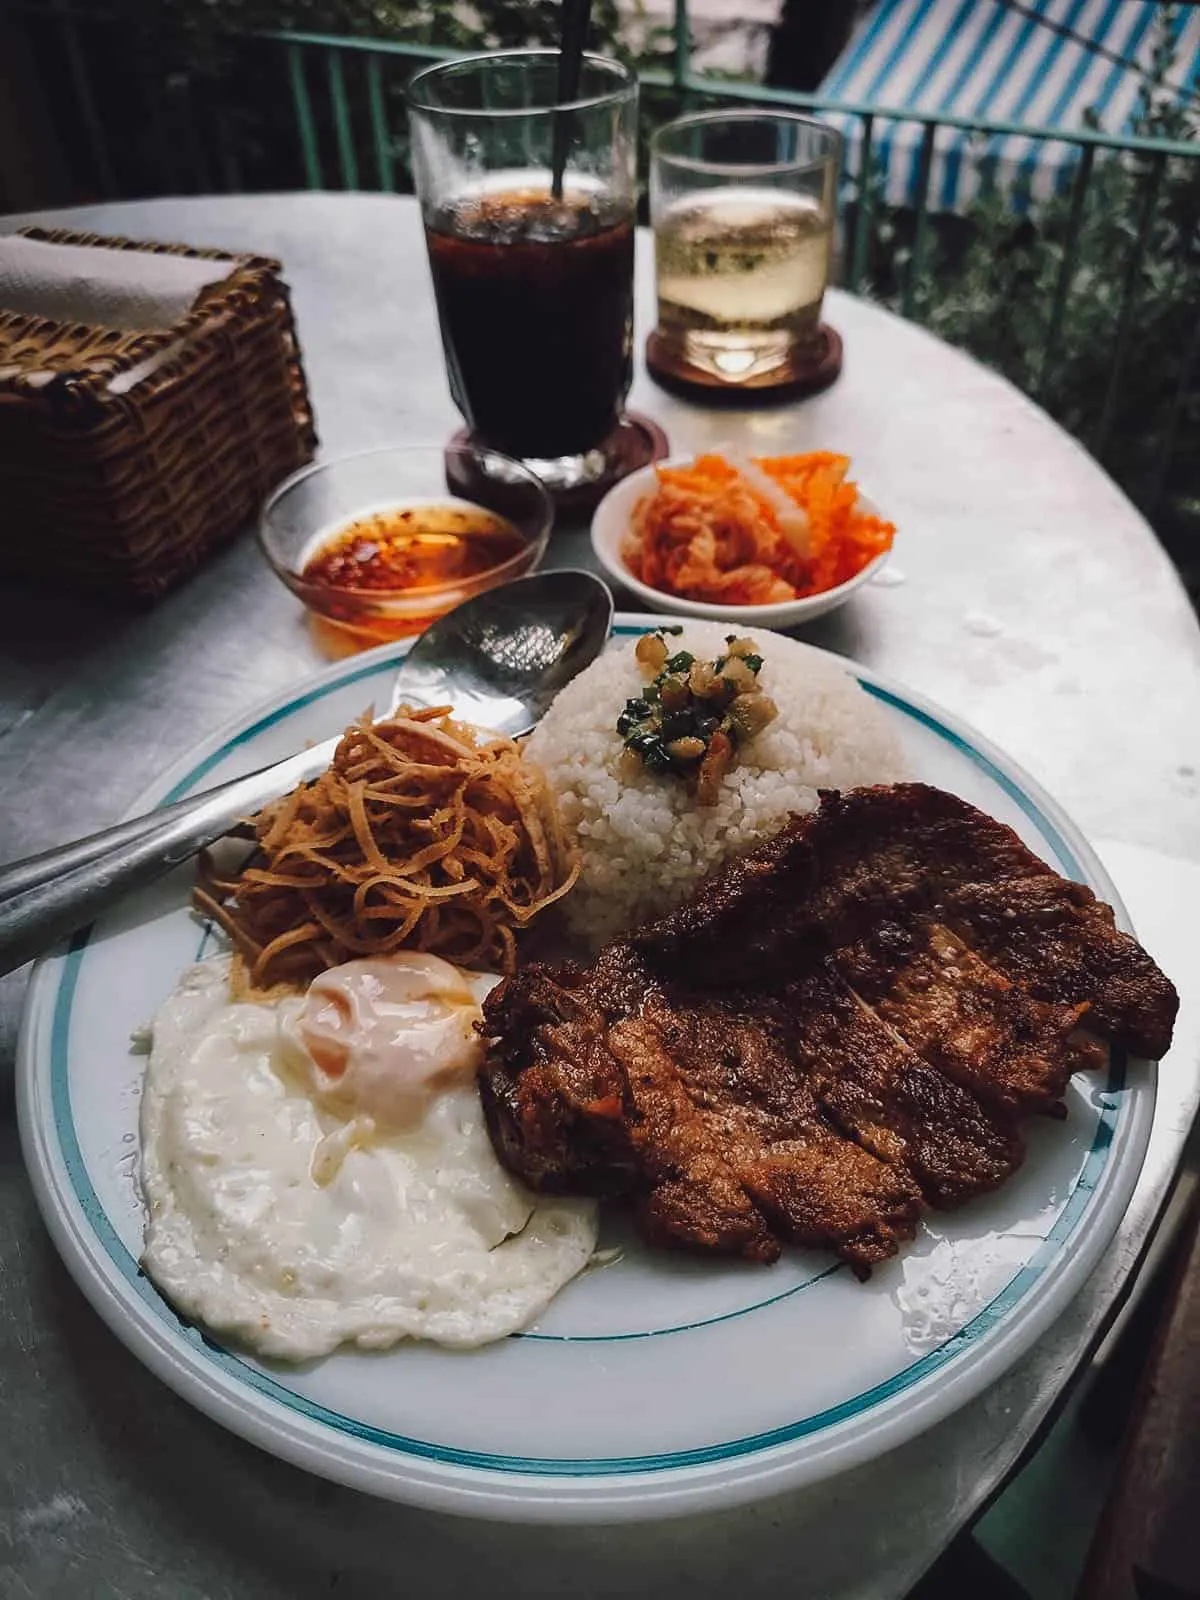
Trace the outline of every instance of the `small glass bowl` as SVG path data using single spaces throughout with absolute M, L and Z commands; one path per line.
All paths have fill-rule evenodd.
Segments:
M 419 633 L 435 619 L 472 596 L 535 569 L 545 550 L 553 520 L 553 503 L 539 479 L 519 462 L 501 454 L 451 446 L 408 446 L 373 449 L 303 468 L 285 479 L 266 500 L 259 517 L 258 537 L 265 556 L 277 575 L 304 602 L 321 642 L 338 654 Z M 506 520 L 521 539 L 521 549 L 494 567 L 466 576 L 404 589 L 342 587 L 305 580 L 302 571 L 323 546 L 355 520 L 421 506 L 477 506 Z

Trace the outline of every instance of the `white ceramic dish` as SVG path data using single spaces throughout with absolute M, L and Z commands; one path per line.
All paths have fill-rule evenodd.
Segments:
M 655 611 L 745 625 L 790 629 L 823 616 L 846 603 L 855 592 L 881 571 L 892 551 L 884 551 L 849 581 L 816 595 L 777 604 L 746 606 L 728 606 L 684 599 L 655 589 L 637 579 L 629 570 L 620 552 L 636 502 L 656 486 L 655 464 L 635 472 L 614 486 L 596 507 L 591 524 L 591 541 L 597 560 L 609 577 Z M 860 491 L 857 502 L 866 513 L 886 515 L 870 497 Z M 656 465 L 674 467 L 688 464 L 692 457 L 674 457 Z
M 1155 1068 L 1115 1056 L 1106 1072 L 1071 1087 L 1067 1122 L 1034 1121 L 1026 1163 L 1000 1192 L 930 1221 L 906 1252 L 863 1285 L 823 1255 L 794 1250 L 772 1268 L 646 1253 L 610 1219 L 602 1242 L 625 1244 L 623 1259 L 571 1283 L 533 1329 L 469 1355 L 413 1345 L 376 1355 L 344 1352 L 300 1368 L 277 1367 L 220 1347 L 180 1321 L 137 1267 L 144 1218 L 137 1182 L 137 1122 L 143 1060 L 130 1052 L 130 1034 L 150 1017 L 183 968 L 213 942 L 186 910 L 192 872 L 185 868 L 40 963 L 33 980 L 19 1050 L 18 1103 L 24 1153 L 43 1215 L 69 1268 L 96 1309 L 131 1350 L 178 1393 L 232 1430 L 278 1456 L 365 1490 L 436 1509 L 525 1521 L 610 1521 L 701 1512 L 804 1485 L 887 1451 L 975 1397 L 1034 1344 L 1091 1273 L 1125 1209 L 1142 1163 L 1154 1112 Z M 915 775 L 958 792 L 1015 827 L 1050 863 L 1120 907 L 1111 882 L 1076 829 L 1022 771 L 964 726 L 873 673 L 854 670 L 896 723 Z M 341 662 L 207 739 L 152 786 L 144 802 L 164 802 L 282 756 L 386 700 L 400 644 Z M 615 630 L 628 638 L 656 625 L 652 617 L 623 615 Z

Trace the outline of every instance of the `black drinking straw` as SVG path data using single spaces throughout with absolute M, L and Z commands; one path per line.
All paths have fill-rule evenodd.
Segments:
M 557 85 L 557 102 L 560 107 L 578 98 L 581 77 L 582 57 L 590 18 L 591 0 L 563 0 L 561 37 Z M 554 115 L 552 167 L 552 197 L 561 200 L 563 193 L 563 181 L 570 141 L 572 113 L 558 109 Z

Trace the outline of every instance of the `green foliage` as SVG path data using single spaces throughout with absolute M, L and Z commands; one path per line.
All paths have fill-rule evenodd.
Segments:
M 1026 390 L 1100 458 L 1109 472 L 1154 521 L 1195 596 L 1200 596 L 1200 453 L 1195 449 L 1200 418 L 1200 146 L 1196 159 L 1098 153 L 1072 248 L 1069 192 L 1022 216 L 1015 216 L 1011 200 L 994 192 L 981 198 L 969 214 L 966 242 L 955 230 L 938 234 L 914 286 L 914 315 L 939 336 L 964 348 Z M 1153 78 L 1140 99 L 1133 132 L 1177 141 L 1200 138 L 1200 110 L 1194 100 L 1181 107 L 1161 88 L 1171 62 L 1167 14 L 1154 60 Z M 1109 381 L 1123 320 L 1126 327 L 1123 364 L 1110 402 Z M 1055 301 L 1064 283 L 1067 289 L 1055 346 L 1047 350 Z M 895 288 L 880 297 L 895 304 Z M 892 217 L 883 225 L 903 233 Z
M 185 60 L 194 66 L 219 62 L 223 43 L 231 36 L 282 30 L 391 39 L 463 51 L 557 44 L 561 12 L 561 0 L 465 0 L 457 5 L 441 0 L 157 0 L 148 7 L 145 0 L 107 0 L 104 7 L 164 59 Z M 593 0 L 591 44 L 611 48 L 618 35 L 616 0 Z

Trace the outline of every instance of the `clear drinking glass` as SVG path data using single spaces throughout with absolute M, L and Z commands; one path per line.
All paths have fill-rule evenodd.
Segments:
M 812 119 L 790 113 L 751 110 L 688 115 L 660 129 L 652 138 L 650 205 L 655 239 L 659 338 L 671 359 L 733 383 L 786 368 L 816 338 L 830 266 L 836 217 L 836 186 L 842 142 L 838 131 Z
M 557 103 L 558 51 L 527 49 L 466 58 L 427 69 L 411 79 L 407 92 L 415 182 L 421 206 L 451 391 L 470 428 L 471 442 L 524 460 L 552 489 L 578 486 L 605 475 L 606 446 L 618 427 L 632 372 L 633 263 L 636 192 L 637 79 L 618 62 L 585 54 L 577 98 Z M 555 160 L 561 168 L 561 186 L 554 187 Z

